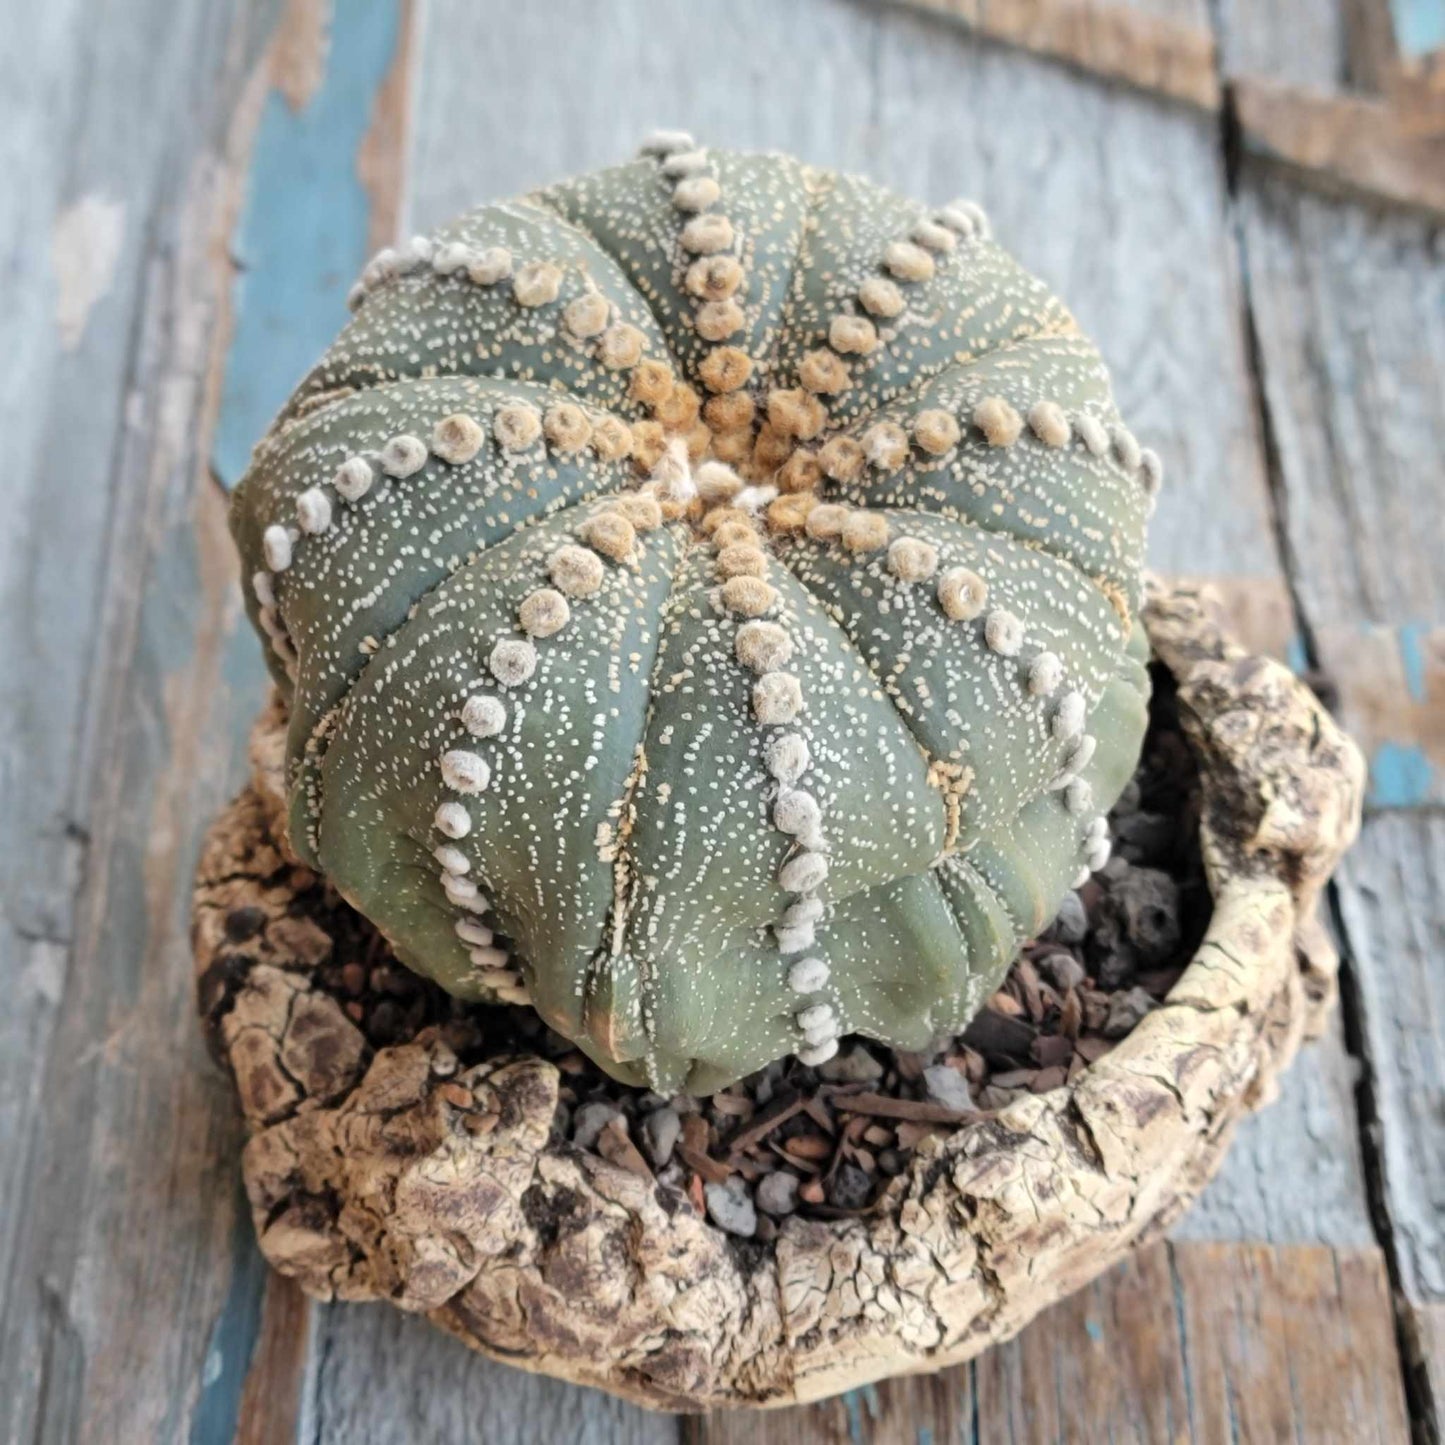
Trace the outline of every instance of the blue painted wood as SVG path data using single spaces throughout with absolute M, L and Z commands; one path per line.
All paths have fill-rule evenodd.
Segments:
M 1402 55 L 1409 59 L 1420 59 L 1433 52 L 1445 49 L 1445 0 L 1390 0 L 1397 45 Z
M 267 96 L 253 153 L 245 207 L 233 245 L 240 268 L 234 287 L 235 322 L 225 366 L 225 380 L 213 451 L 215 474 L 230 489 L 244 472 L 252 448 L 302 374 L 319 355 L 346 320 L 345 295 L 365 261 L 371 203 L 358 175 L 357 159 L 376 101 L 402 38 L 401 0 L 345 0 L 332 14 L 324 77 L 315 92 L 296 109 L 277 88 Z

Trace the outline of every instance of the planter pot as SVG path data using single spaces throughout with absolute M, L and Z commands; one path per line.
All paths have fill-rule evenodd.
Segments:
M 487 1355 L 669 1410 L 813 1400 L 875 1379 L 954 1364 L 1015 1333 L 1034 1315 L 1167 1228 L 1202 1190 L 1243 1114 L 1265 1102 L 1302 1040 L 1319 1031 L 1334 995 L 1336 958 L 1315 916 L 1318 891 L 1357 829 L 1364 767 L 1358 754 L 1302 683 L 1277 663 L 1248 655 L 1225 635 L 1204 593 L 1154 586 L 1145 616 L 1157 664 L 1173 676 L 1181 725 L 1197 765 L 1201 852 L 1212 908 L 1205 937 L 1163 1002 L 1112 1049 L 1062 1087 L 1021 1097 L 946 1134 L 925 1139 L 868 1212 L 839 1218 L 788 1217 L 768 1243 L 722 1233 L 682 1194 L 553 1137 L 560 1072 L 542 1056 L 511 1052 L 468 1064 L 437 1022 L 376 1048 L 320 975 L 373 964 L 386 945 L 312 873 L 289 858 L 279 827 L 280 714 L 274 708 L 256 725 L 253 781 L 213 827 L 197 877 L 195 939 L 201 1009 L 215 1049 L 235 1079 L 250 1132 L 243 1168 L 262 1249 L 272 1264 L 319 1298 L 385 1299 L 430 1319 Z

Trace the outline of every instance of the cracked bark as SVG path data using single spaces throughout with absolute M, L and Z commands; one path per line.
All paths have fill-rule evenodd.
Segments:
M 313 976 L 319 962 L 365 947 L 366 928 L 280 841 L 279 715 L 273 708 L 257 723 L 254 782 L 213 827 L 197 881 L 195 939 L 201 1009 L 214 1047 L 235 1078 L 250 1132 L 242 1167 L 263 1252 L 317 1298 L 390 1298 L 493 1357 L 669 1410 L 804 1402 L 885 1376 L 951 1365 L 1016 1332 L 1035 1314 L 1169 1227 L 1209 1179 L 1240 1116 L 1272 1098 L 1277 1077 L 1334 1002 L 1337 959 L 1315 915 L 1319 891 L 1358 827 L 1363 770 L 1358 752 L 1299 681 L 1280 665 L 1247 655 L 1226 637 L 1204 593 L 1154 588 L 1144 615 L 1157 657 L 1175 674 L 1186 733 L 1198 755 L 1203 791 L 1202 848 L 1215 907 L 1206 939 L 1166 1002 L 1069 1088 L 1017 1101 L 998 1114 L 921 1147 L 869 1217 L 831 1221 L 790 1218 L 771 1247 L 730 1240 L 672 1193 L 549 1137 L 559 1081 L 553 1065 L 533 1056 L 493 1059 L 465 1068 L 434 1029 L 375 1053 Z

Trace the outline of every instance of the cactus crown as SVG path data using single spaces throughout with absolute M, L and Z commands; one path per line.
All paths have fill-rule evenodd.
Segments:
M 383 931 L 403 961 L 465 998 L 530 1004 L 616 1076 L 661 1090 L 710 1090 L 789 1052 L 821 1063 L 847 1030 L 910 1048 L 965 1021 L 1069 887 L 1108 857 L 1104 813 L 1134 768 L 1146 720 L 1139 562 L 1159 464 L 1119 422 L 1103 365 L 1064 308 L 991 241 L 982 212 L 964 202 L 933 211 L 787 157 L 703 150 L 682 134 L 659 134 L 636 161 L 482 209 L 371 261 L 351 297 L 356 315 L 260 443 L 233 509 L 251 609 L 288 702 L 292 845 Z

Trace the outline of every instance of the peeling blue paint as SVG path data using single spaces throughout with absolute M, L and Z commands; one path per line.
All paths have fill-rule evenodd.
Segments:
M 240 269 L 232 294 L 235 323 L 228 354 L 213 452 L 213 467 L 223 486 L 230 490 L 244 473 L 253 446 L 301 376 L 318 357 L 346 319 L 345 295 L 365 261 L 370 204 L 357 173 L 357 156 L 401 35 L 399 0 L 348 0 L 333 11 L 324 77 L 306 105 L 295 111 L 277 90 L 267 96 L 255 143 L 245 207 L 233 244 Z
M 1445 49 L 1445 0 L 1391 0 L 1396 41 L 1402 55 L 1408 58 L 1421 58 L 1434 51 Z
M 238 1186 L 232 1235 L 232 1268 L 230 1286 L 207 1343 L 197 1401 L 191 1418 L 190 1445 L 228 1445 L 235 1437 L 242 1392 L 258 1338 L 268 1270 L 256 1241 L 245 1193 Z
M 849 1438 L 856 1445 L 861 1445 L 867 1438 L 864 1427 L 864 1413 L 865 1409 L 869 1420 L 876 1421 L 880 1414 L 880 1401 L 876 1387 L 870 1384 L 845 1392 L 842 1400 L 848 1419 Z
M 1104 1335 L 1102 1327 L 1092 1316 L 1085 1319 L 1085 1330 L 1092 1342 L 1097 1344 L 1102 1342 Z
M 1430 762 L 1418 745 L 1388 741 L 1377 747 L 1370 761 L 1370 785 L 1366 800 L 1368 806 L 1375 808 L 1406 808 L 1422 805 L 1430 799 L 1433 770 Z
M 1284 659 L 1287 666 L 1298 675 L 1302 675 L 1309 670 L 1309 660 L 1303 637 L 1296 632 L 1289 640 L 1286 646 Z
M 1423 641 L 1430 629 L 1418 622 L 1404 623 L 1398 628 L 1397 639 L 1408 691 L 1413 701 L 1422 702 L 1426 700 L 1426 683 Z

